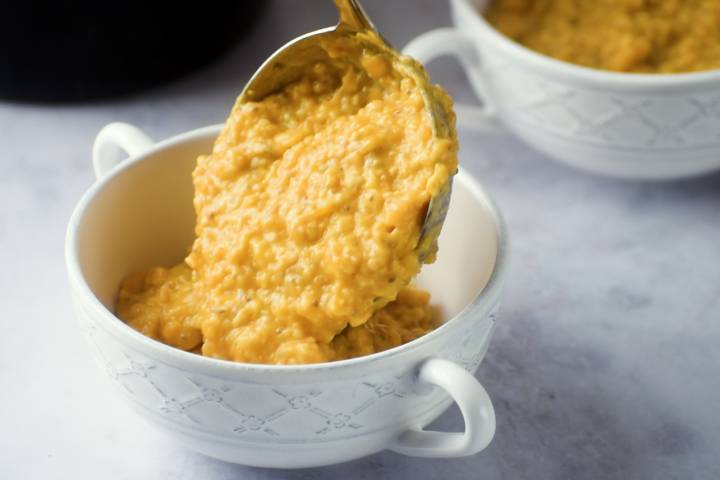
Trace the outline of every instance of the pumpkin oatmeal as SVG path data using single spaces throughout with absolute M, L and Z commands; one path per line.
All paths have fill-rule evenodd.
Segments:
M 486 13 L 486 17 L 499 31 L 525 46 L 551 57 L 588 67 L 625 72 L 646 73 L 680 73 L 720 68 L 720 3 L 716 0 L 609 0 L 587 1 L 565 0 L 494 0 Z
M 237 102 L 209 155 L 199 157 L 193 175 L 197 220 L 195 241 L 184 263 L 171 268 L 158 268 L 128 276 L 121 284 L 116 308 L 119 317 L 144 334 L 178 348 L 217 358 L 256 363 L 291 364 L 323 362 L 369 354 L 403 344 L 433 329 L 438 324 L 426 292 L 407 286 L 421 268 L 416 249 L 428 203 L 456 170 L 457 139 L 455 133 L 448 139 L 436 138 L 416 79 L 406 76 L 381 53 L 354 50 L 351 46 L 332 50 L 329 60 L 318 62 L 309 73 L 259 102 Z M 450 98 L 435 86 L 442 101 L 454 125 Z

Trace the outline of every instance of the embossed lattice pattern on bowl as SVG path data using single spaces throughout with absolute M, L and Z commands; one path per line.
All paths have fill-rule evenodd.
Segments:
M 185 371 L 132 350 L 103 329 L 91 322 L 87 314 L 78 308 L 80 322 L 98 363 L 131 402 L 147 412 L 171 423 L 203 431 L 213 435 L 255 441 L 303 442 L 313 438 L 319 440 L 349 438 L 402 421 L 401 411 L 411 402 L 423 410 L 431 410 L 447 403 L 450 399 L 441 389 L 422 386 L 415 379 L 415 370 L 385 371 L 359 378 L 347 378 L 329 383 L 301 385 L 293 384 L 281 386 L 238 382 Z M 444 341 L 437 356 L 452 360 L 474 373 L 485 355 L 494 324 L 497 304 L 486 318 L 468 322 L 466 327 Z

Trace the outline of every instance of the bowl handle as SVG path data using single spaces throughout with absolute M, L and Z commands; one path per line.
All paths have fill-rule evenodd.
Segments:
M 96 178 L 99 179 L 104 176 L 113 168 L 126 158 L 138 155 L 152 147 L 155 143 L 151 138 L 142 131 L 136 127 L 126 123 L 116 122 L 107 125 L 100 130 L 95 139 L 92 153 L 93 165 Z M 118 149 L 122 150 L 126 155 L 122 156 L 118 156 Z
M 438 57 L 445 55 L 451 55 L 458 59 L 466 73 L 472 88 L 482 103 L 480 107 L 464 104 L 455 104 L 459 127 L 489 133 L 497 133 L 504 130 L 497 118 L 496 111 L 489 99 L 485 82 L 481 75 L 481 62 L 472 39 L 465 34 L 454 28 L 440 28 L 422 34 L 409 42 L 403 50 L 403 54 L 413 57 L 425 64 Z
M 432 358 L 425 361 L 419 370 L 419 381 L 439 386 L 451 395 L 461 410 L 465 424 L 465 433 L 429 431 L 414 429 L 410 429 L 402 433 L 389 449 L 398 453 L 412 456 L 442 458 L 472 455 L 486 448 L 494 436 L 496 425 L 494 409 L 486 391 L 473 375 L 455 363 L 441 358 Z

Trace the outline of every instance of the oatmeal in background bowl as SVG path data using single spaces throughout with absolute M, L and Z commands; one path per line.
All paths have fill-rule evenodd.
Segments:
M 621 72 L 648 73 L 678 73 L 720 69 L 720 2 L 713 0 L 602 0 L 593 2 L 566 0 L 493 0 L 484 15 L 495 28 L 520 44 L 554 58 L 583 66 Z

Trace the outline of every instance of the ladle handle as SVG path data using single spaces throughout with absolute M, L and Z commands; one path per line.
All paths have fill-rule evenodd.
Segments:
M 365 12 L 359 1 L 360 0 L 334 0 L 339 13 L 339 26 L 343 26 L 352 30 L 356 31 L 371 30 L 375 30 L 375 27 Z

